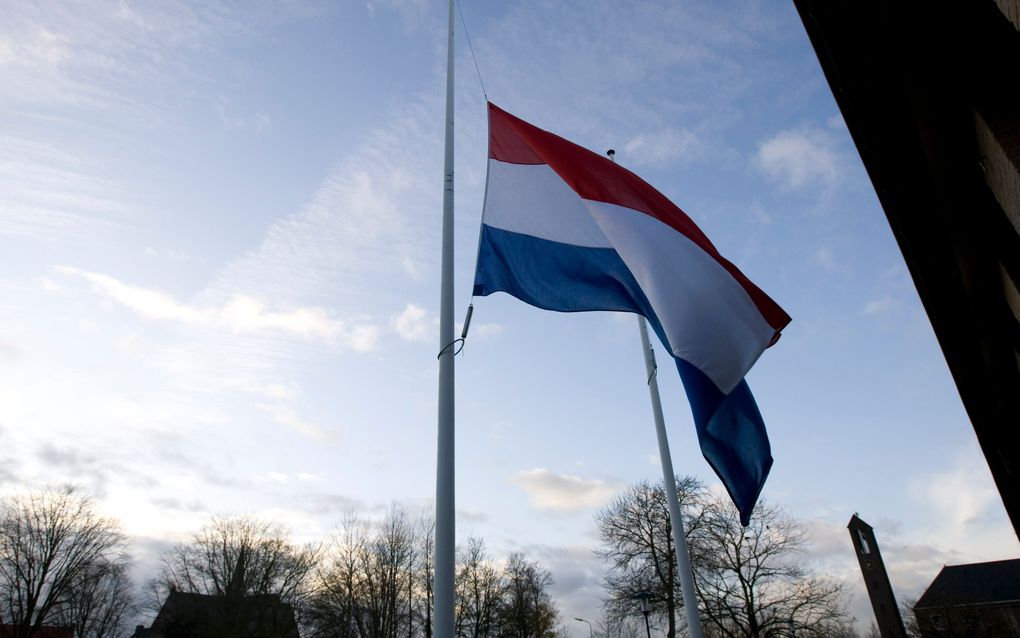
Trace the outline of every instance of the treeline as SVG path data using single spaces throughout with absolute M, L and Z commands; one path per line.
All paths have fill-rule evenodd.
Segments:
M 76 638 L 112 638 L 126 635 L 125 623 L 146 612 L 153 618 L 171 591 L 212 595 L 234 600 L 272 594 L 293 607 L 303 638 L 433 638 L 434 521 L 429 514 L 413 519 L 402 509 L 394 506 L 378 521 L 346 516 L 325 541 L 295 545 L 281 525 L 249 517 L 213 519 L 187 542 L 178 543 L 162 554 L 157 575 L 139 593 L 128 577 L 129 544 L 117 521 L 99 516 L 91 499 L 75 487 L 0 499 L 0 623 L 15 626 L 15 637 L 26 638 L 41 625 L 74 626 Z M 831 577 L 810 572 L 803 561 L 808 539 L 804 527 L 777 506 L 759 503 L 745 529 L 731 503 L 691 477 L 676 479 L 695 576 L 695 596 L 707 638 L 855 637 L 845 586 Z M 604 617 L 593 634 L 617 638 L 645 638 L 646 628 L 637 598 L 646 597 L 652 633 L 670 638 L 687 635 L 681 591 L 665 493 L 661 484 L 638 483 L 628 488 L 595 516 L 600 542 L 595 554 L 606 564 Z M 458 550 L 455 577 L 455 634 L 457 638 L 552 638 L 564 631 L 549 591 L 553 582 L 550 572 L 520 552 L 498 560 L 488 552 L 482 538 L 470 538 Z M 245 632 L 232 615 L 210 634 L 219 638 L 232 638 Z
M 351 515 L 343 519 L 327 541 L 300 545 L 291 542 L 283 526 L 249 517 L 215 518 L 188 542 L 176 544 L 161 556 L 159 574 L 139 593 L 129 579 L 129 545 L 116 520 L 99 516 L 91 499 L 75 487 L 0 500 L 0 624 L 14 626 L 16 638 L 25 638 L 42 626 L 74 626 L 76 638 L 118 638 L 129 633 L 125 624 L 144 611 L 153 617 L 171 591 L 238 597 L 272 594 L 294 607 L 301 635 L 307 638 L 432 638 L 434 523 L 429 515 L 412 521 L 404 510 L 394 506 L 381 521 L 369 522 Z M 558 632 L 559 617 L 550 595 L 551 573 L 519 552 L 499 561 L 487 553 L 483 539 L 473 538 L 457 551 L 455 634 L 460 638 L 551 638 Z

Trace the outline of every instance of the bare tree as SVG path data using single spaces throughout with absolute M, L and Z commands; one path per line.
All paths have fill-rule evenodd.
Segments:
M 359 611 L 361 593 L 364 586 L 362 577 L 363 557 L 370 542 L 368 526 L 352 514 L 348 514 L 337 527 L 327 545 L 328 560 L 317 569 L 315 576 L 315 593 L 309 606 L 310 633 L 317 638 L 352 638 L 360 635 L 356 622 L 356 615 Z
M 499 570 L 486 552 L 484 541 L 480 538 L 469 538 L 467 548 L 460 552 L 456 575 L 456 590 L 457 610 L 455 624 L 455 635 L 464 638 L 488 638 L 494 635 L 501 603 L 507 589 Z
M 678 609 L 683 605 L 671 531 L 668 502 L 662 485 L 642 482 L 628 488 L 620 497 L 596 514 L 595 520 L 599 530 L 601 545 L 595 552 L 609 567 L 605 585 L 608 595 L 605 605 L 608 621 L 615 625 L 624 626 L 626 618 L 638 612 L 637 595 L 642 592 L 651 593 L 651 620 L 658 625 L 665 625 L 666 637 L 673 638 L 677 635 Z M 678 497 L 684 514 L 688 540 L 698 530 L 704 515 L 707 496 L 704 486 L 692 477 L 677 477 L 676 482 Z
M 503 638 L 554 638 L 559 616 L 548 591 L 553 583 L 551 574 L 536 562 L 530 561 L 521 553 L 510 554 L 504 572 L 505 592 L 500 608 L 498 637 Z
M 831 579 L 814 576 L 806 570 L 801 559 L 807 540 L 803 527 L 775 506 L 758 505 L 747 528 L 741 527 L 737 510 L 726 500 L 709 498 L 704 486 L 690 477 L 677 479 L 677 490 L 685 516 L 686 535 L 695 572 L 695 592 L 706 635 L 730 638 L 742 637 L 829 636 L 851 634 L 843 587 Z M 610 567 L 605 583 L 608 595 L 605 604 L 608 621 L 618 627 L 628 627 L 627 618 L 637 612 L 636 594 L 643 590 L 651 593 L 651 619 L 671 638 L 684 632 L 677 611 L 683 603 L 677 572 L 667 504 L 662 486 L 639 483 L 595 516 L 602 544 L 596 551 Z
M 218 517 L 197 533 L 189 543 L 179 543 L 162 555 L 161 572 L 154 585 L 153 590 L 164 597 L 170 590 L 228 597 L 270 594 L 279 596 L 282 601 L 299 607 L 309 593 L 311 573 L 319 558 L 320 549 L 313 545 L 299 546 L 289 542 L 284 527 L 250 517 L 228 518 Z
M 368 545 L 368 551 L 364 556 L 364 586 L 361 593 L 362 614 L 361 621 L 362 635 L 366 638 L 397 638 L 402 627 L 406 627 L 413 607 L 403 595 L 413 586 L 414 563 L 417 559 L 412 529 L 402 508 L 393 507 L 380 525 L 376 535 Z
M 99 616 L 110 612 L 113 617 L 108 620 L 115 625 L 123 614 L 122 602 L 126 599 L 126 586 L 91 588 L 92 578 L 108 566 L 119 573 L 120 582 L 124 583 L 125 539 L 116 522 L 98 515 L 91 499 L 74 486 L 5 499 L 0 505 L 0 620 L 15 626 L 17 638 L 27 638 L 33 630 L 43 625 L 62 621 L 67 613 L 80 617 L 84 625 L 100 621 Z
M 419 624 L 420 597 L 419 580 L 420 561 L 419 538 L 403 510 L 394 506 L 383 520 L 373 528 L 352 514 L 344 519 L 334 534 L 329 546 L 329 561 L 317 571 L 317 590 L 311 605 L 311 635 L 323 638 L 395 638 L 416 635 Z
M 902 600 L 899 605 L 900 614 L 903 621 L 906 634 L 908 638 L 921 638 L 922 636 L 914 609 L 918 599 L 916 598 L 906 598 Z
M 419 523 L 418 537 L 420 550 L 416 573 L 417 613 L 424 638 L 432 638 L 433 634 L 432 623 L 432 613 L 434 602 L 434 585 L 435 517 L 433 512 L 429 511 L 422 514 Z
M 631 615 L 607 615 L 605 619 L 605 636 L 612 636 L 616 638 L 646 638 L 646 628 L 642 618 Z
M 73 593 L 56 614 L 56 625 L 74 627 L 74 635 L 78 638 L 112 638 L 123 634 L 123 622 L 134 607 L 133 603 L 132 584 L 127 574 L 127 565 L 121 562 L 98 561 L 76 577 L 72 589 Z
M 728 638 L 778 636 L 832 636 L 847 633 L 850 624 L 843 586 L 832 579 L 815 576 L 807 572 L 801 559 L 808 539 L 804 528 L 778 507 L 759 503 L 754 510 L 748 527 L 741 526 L 737 510 L 727 501 L 716 499 L 706 505 L 702 523 L 692 536 L 692 559 L 696 572 L 695 580 L 702 620 L 714 635 Z
M 316 572 L 316 587 L 308 608 L 306 636 L 315 638 L 431 638 L 434 565 L 434 517 L 426 511 L 417 524 L 410 524 L 403 510 L 394 506 L 382 521 L 371 525 L 350 513 L 338 526 L 327 546 L 327 559 Z M 468 545 L 459 552 L 455 584 L 457 603 L 455 630 L 458 638 L 552 638 L 557 627 L 557 613 L 548 590 L 553 580 L 548 572 L 521 554 L 512 555 L 502 570 L 491 560 L 481 539 L 469 539 Z

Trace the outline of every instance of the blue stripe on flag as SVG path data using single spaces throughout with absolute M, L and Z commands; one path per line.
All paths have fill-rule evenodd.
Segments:
M 639 285 L 616 251 L 611 248 L 580 247 L 495 228 L 483 224 L 481 234 L 474 286 L 474 296 L 484 296 L 501 291 L 542 309 L 565 312 L 592 311 L 627 311 L 645 316 L 662 343 L 671 351 L 659 321 Z M 745 526 L 773 462 L 765 426 L 746 381 L 742 381 L 728 394 L 723 394 L 709 378 L 692 364 L 674 357 L 690 403 L 703 455 L 717 473 L 740 511 L 741 521 Z
M 506 292 L 529 304 L 543 309 L 565 312 L 601 310 L 633 312 L 647 316 L 654 316 L 644 293 L 616 251 L 611 248 L 580 247 L 495 228 L 483 224 L 474 287 L 474 295 L 483 296 L 500 291 Z
M 742 380 L 729 394 L 723 394 L 713 382 L 695 366 L 682 359 L 674 357 L 690 403 L 703 455 L 719 476 L 739 511 L 742 524 L 747 527 L 753 509 L 773 463 L 770 444 L 763 420 L 746 380 Z

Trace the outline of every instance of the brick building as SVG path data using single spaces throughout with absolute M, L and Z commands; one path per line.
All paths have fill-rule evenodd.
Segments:
M 950 566 L 944 567 L 914 606 L 918 626 L 925 638 L 1020 638 L 1020 559 Z

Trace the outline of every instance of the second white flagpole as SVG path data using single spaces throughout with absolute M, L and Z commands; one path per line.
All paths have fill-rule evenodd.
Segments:
M 643 316 L 638 316 L 639 327 L 649 390 L 655 425 L 666 496 L 670 514 L 671 530 L 673 536 L 682 593 L 690 638 L 703 638 L 703 634 L 694 586 L 694 581 L 681 510 L 676 489 L 676 483 L 664 421 L 657 381 L 657 367 L 648 334 L 646 320 Z M 608 156 L 615 164 L 615 151 L 611 149 L 606 152 Z
M 645 317 L 638 316 L 641 339 L 655 424 L 664 483 L 670 514 L 671 526 L 681 585 L 681 591 L 686 614 L 690 638 L 703 638 L 703 635 L 694 587 L 693 572 L 686 540 L 682 514 L 676 489 L 676 483 L 666 431 L 657 382 L 657 367 L 649 338 Z
M 434 584 L 434 638 L 453 638 L 455 621 L 454 595 L 455 544 L 455 416 L 453 294 L 454 235 L 453 231 L 454 197 L 454 0 L 449 0 L 448 21 L 448 42 L 443 210 L 441 268 L 441 290 L 439 348 L 438 434 L 437 447 L 435 571 Z

